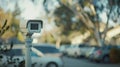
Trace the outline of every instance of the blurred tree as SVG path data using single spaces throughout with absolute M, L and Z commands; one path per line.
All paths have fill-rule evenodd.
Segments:
M 109 17 L 111 17 L 112 16 L 112 12 L 118 13 L 116 15 L 120 16 L 119 15 L 120 13 L 119 8 L 120 4 L 119 0 L 105 0 L 107 1 L 99 0 L 76 0 L 76 2 L 73 0 L 68 1 L 66 0 L 61 0 L 61 4 L 62 3 L 60 8 L 56 9 L 56 11 L 54 12 L 56 20 L 56 25 L 61 28 L 62 33 L 60 34 L 68 36 L 70 36 L 68 35 L 72 33 L 68 33 L 73 30 L 72 28 L 74 28 L 75 31 L 76 28 L 80 28 L 78 30 L 79 32 L 81 27 L 83 27 L 83 29 L 85 29 L 91 31 L 91 34 L 95 34 L 94 35 L 97 41 L 99 46 L 103 46 L 105 41 L 106 34 L 109 28 L 108 26 L 109 24 L 109 20 L 113 19 Z M 106 22 L 106 27 L 104 31 L 100 31 L 100 22 Z M 104 13 L 102 12 L 106 12 L 107 20 L 108 21 L 103 21 L 100 16 L 100 14 Z M 77 21 L 73 22 L 72 20 L 74 16 L 75 17 Z M 115 12 L 115 8 L 112 9 L 113 6 L 114 8 L 116 5 L 117 9 Z M 113 14 L 114 17 L 115 15 Z M 119 18 L 118 16 L 117 18 Z
M 105 30 L 104 31 L 103 44 L 104 42 L 106 37 L 107 29 L 108 31 L 109 20 L 112 19 L 114 21 L 112 22 L 117 22 L 118 20 L 117 19 L 119 18 L 120 14 L 120 7 L 119 9 L 120 5 L 120 0 L 108 0 L 109 10 L 109 12 L 107 16 L 108 17 Z M 115 14 L 113 16 L 113 11 Z M 114 17 L 115 19 L 116 20 L 113 19 Z M 116 8 L 117 6 L 117 10 Z M 117 16 L 117 17 L 116 18 L 116 16 Z
M 20 31 L 19 24 L 20 21 L 17 19 L 16 18 L 16 17 L 19 13 L 17 9 L 18 9 L 16 4 L 16 9 L 13 13 L 9 12 L 7 12 L 5 13 L 1 8 L 0 13 L 0 39 L 1 39 L 5 41 L 7 41 L 7 40 L 15 37 L 22 42 L 24 41 L 23 38 L 23 37 Z
M 77 33 L 81 31 L 81 32 L 83 35 L 85 31 L 86 33 L 87 27 L 85 27 L 85 23 L 84 25 L 80 19 L 79 21 L 78 15 L 77 17 L 75 12 L 74 14 L 74 11 L 69 7 L 64 4 L 62 4 L 61 7 L 57 8 L 54 13 L 55 17 L 55 22 L 57 26 L 59 29 L 60 32 L 61 30 L 60 36 L 59 34 L 61 41 L 61 43 L 68 43 L 66 44 L 71 43 L 70 40 L 71 40 L 70 36 L 73 34 L 75 34 L 75 31 Z
M 74 18 L 74 15 L 72 11 L 67 7 L 64 5 L 62 6 L 55 11 L 55 14 L 57 18 L 58 16 L 58 20 L 55 21 L 57 21 L 56 24 L 57 26 L 63 28 L 62 31 L 63 33 L 67 35 L 68 33 L 71 29 L 72 24 L 72 20 L 71 20 L 73 16 Z M 67 31 L 66 32 L 66 30 L 67 30 Z
M 19 16 L 21 12 L 19 7 L 17 3 L 15 5 L 15 9 L 12 13 L 13 18 L 11 19 L 13 20 L 12 23 L 13 23 L 12 26 L 16 28 L 16 33 L 17 31 L 16 37 L 19 41 L 24 43 L 25 41 L 24 36 L 21 30 L 20 29 L 20 24 L 19 26 L 20 23 Z
M 44 0 L 43 3 L 44 8 L 47 14 L 49 14 L 52 10 L 51 9 L 55 7 L 56 7 L 60 6 L 57 4 L 60 4 L 60 0 Z M 48 6 L 52 6 L 52 8 L 50 7 Z
M 76 31 L 77 34 L 77 32 L 81 32 L 83 35 L 85 31 L 86 33 L 86 31 L 90 25 L 91 24 L 86 23 L 86 21 L 84 25 L 84 22 L 83 24 L 81 19 L 80 21 L 78 14 L 76 14 L 75 9 L 79 9 L 78 10 L 81 8 L 75 6 L 75 3 L 72 7 L 71 4 L 72 6 L 72 0 L 70 0 L 70 2 L 67 1 L 67 0 L 63 0 L 60 2 L 64 3 L 60 6 L 62 7 L 57 8 L 54 13 L 55 17 L 55 21 L 57 26 L 60 28 L 61 34 L 59 35 L 64 36 L 66 37 L 64 39 L 64 37 L 60 39 L 64 40 L 61 42 L 64 42 L 65 41 L 70 43 L 69 35 L 70 37 L 73 33 L 74 35 Z M 87 24 L 88 26 L 87 28 L 85 24 Z M 86 20 L 86 18 L 82 18 L 85 20 Z
M 43 5 L 47 13 L 47 17 L 46 18 L 50 19 L 49 20 L 53 19 L 54 20 L 57 27 L 57 28 L 53 29 L 58 31 L 54 31 L 50 32 L 50 33 L 53 39 L 51 39 L 51 37 L 49 37 L 49 34 L 45 36 L 48 36 L 49 38 L 45 37 L 46 39 L 44 40 L 49 41 L 54 40 L 60 42 L 61 40 L 62 44 L 64 42 L 68 42 L 66 43 L 70 42 L 71 36 L 72 35 L 76 36 L 79 34 L 75 35 L 77 33 L 83 34 L 87 31 L 90 31 L 91 33 L 90 39 L 91 37 L 95 39 L 96 39 L 97 42 L 99 46 L 100 46 L 104 45 L 105 37 L 106 39 L 106 34 L 109 29 L 109 20 L 113 20 L 117 22 L 118 18 L 120 14 L 119 7 L 119 2 L 120 4 L 119 0 L 55 0 L 59 2 L 61 6 L 57 8 L 56 8 L 55 12 L 53 9 L 52 11 L 48 9 L 48 5 L 50 1 L 46 0 L 44 0 Z M 100 28 L 101 30 L 101 24 L 104 22 L 106 25 L 106 27 L 102 27 L 105 29 L 101 31 Z M 111 8 L 116 6 L 117 7 L 117 11 L 116 8 Z M 103 15 L 101 18 L 101 14 L 104 14 L 104 18 Z M 106 21 L 103 21 L 103 17 L 104 19 Z M 47 21 L 50 22 L 54 22 L 52 21 Z M 117 21 L 116 19 L 117 16 Z M 111 2 L 111 6 L 110 4 Z

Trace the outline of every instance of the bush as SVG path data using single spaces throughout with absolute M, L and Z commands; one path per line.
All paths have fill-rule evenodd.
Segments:
M 110 59 L 112 63 L 120 63 L 120 49 L 112 48 L 110 51 Z

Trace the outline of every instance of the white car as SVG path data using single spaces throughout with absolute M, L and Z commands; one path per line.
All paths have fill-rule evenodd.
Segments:
M 66 52 L 68 56 L 77 57 L 79 57 L 81 55 L 80 50 L 78 46 L 79 45 L 71 45 L 70 47 L 66 49 Z
M 36 61 L 37 59 L 39 63 L 40 60 L 40 64 L 38 65 L 42 65 L 39 67 L 63 67 L 63 63 L 62 59 L 61 55 L 62 57 L 62 53 L 60 53 L 60 51 L 56 48 L 54 46 L 48 45 L 37 45 L 32 47 L 32 51 L 38 55 L 40 57 L 39 60 L 37 58 L 36 59 Z M 33 58 L 34 60 L 35 58 L 35 57 Z M 37 65 L 36 67 L 38 67 Z
M 92 48 L 88 46 L 85 44 L 80 44 L 76 45 L 72 45 L 68 48 L 66 50 L 68 56 L 71 56 L 76 58 L 79 57 L 84 57 L 88 54 L 86 53 L 90 53 L 89 52 Z
M 45 53 L 41 52 L 45 50 L 43 50 L 41 51 L 37 49 L 34 47 L 31 48 L 31 61 L 33 66 L 34 64 L 34 67 L 63 67 L 63 62 L 61 56 L 61 55 L 58 50 L 54 47 L 52 47 L 52 48 L 48 46 L 44 47 L 48 49 L 44 51 L 47 52 L 48 50 L 48 53 Z M 25 49 L 23 48 L 19 48 L 21 47 L 17 48 L 16 47 L 12 49 L 8 55 L 9 55 L 9 54 L 13 56 L 13 59 L 16 59 L 14 60 L 18 62 L 21 63 L 17 65 L 20 67 L 24 67 L 25 65 Z M 50 49 L 54 54 L 50 53 L 49 50 Z M 12 67 L 11 65 L 10 67 Z
M 70 45 L 61 45 L 59 49 L 60 51 L 60 53 L 61 51 L 63 55 L 66 55 L 67 51 L 66 53 L 66 49 L 70 47 Z

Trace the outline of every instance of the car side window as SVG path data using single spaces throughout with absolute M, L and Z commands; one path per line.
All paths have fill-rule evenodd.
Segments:
M 8 56 L 22 56 L 23 54 L 22 49 L 13 49 L 8 52 L 7 53 Z
M 57 48 L 53 47 L 41 46 L 36 46 L 34 47 L 44 53 L 59 53 L 60 52 Z

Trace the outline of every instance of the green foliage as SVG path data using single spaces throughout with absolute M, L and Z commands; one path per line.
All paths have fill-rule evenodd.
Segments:
M 18 38 L 18 40 L 20 40 L 22 43 L 24 40 L 23 39 L 25 38 L 23 36 L 22 34 L 20 34 L 20 27 L 19 27 L 20 20 L 19 19 L 16 19 L 16 17 L 18 15 L 18 11 L 16 11 L 16 10 L 12 13 L 11 12 L 5 12 L 3 10 L 0 10 L 0 31 L 3 30 L 3 33 L 2 34 L 0 33 L 1 35 L 0 35 L 0 39 L 6 40 L 5 41 L 7 40 L 15 37 Z M 2 27 L 5 24 L 4 29 L 6 29 L 6 30 L 4 30 L 2 29 Z M 6 25 L 5 22 L 2 21 L 7 20 Z M 17 12 L 17 14 L 15 12 Z M 21 38 L 23 38 L 21 39 Z M 18 37 L 17 37 L 18 36 Z M 20 39 L 19 39 L 20 38 Z
M 46 43 L 55 43 L 56 40 L 54 38 L 50 33 L 46 33 L 48 34 L 45 34 L 40 37 L 40 41 Z
M 70 41 L 73 37 L 74 39 L 74 35 L 71 39 L 71 35 L 74 34 L 75 31 L 81 33 L 78 35 L 83 34 L 86 32 L 87 28 L 84 23 L 79 19 L 81 18 L 78 18 L 78 17 L 73 11 L 71 7 L 64 5 L 62 5 L 62 6 L 56 9 L 54 13 L 55 17 L 55 22 L 57 26 L 58 26 L 60 31 L 61 31 L 60 36 L 62 40 L 63 43 L 70 43 Z M 70 36 L 70 40 L 69 38 Z M 62 37 L 63 36 L 65 37 Z
M 71 9 L 64 5 L 62 6 L 57 9 L 56 10 L 54 13 L 56 17 L 55 20 L 56 18 L 56 25 L 59 27 L 64 27 L 62 28 L 69 31 L 70 29 L 71 31 L 72 20 L 71 19 L 74 15 L 74 13 L 70 10 Z M 63 29 L 63 31 L 64 31 L 64 30 Z
M 50 43 L 55 43 L 55 40 L 53 36 L 52 35 L 48 35 L 50 36 L 47 36 L 47 42 Z
M 84 27 L 85 28 L 84 31 L 86 28 L 84 27 L 84 24 L 78 18 L 77 21 L 72 21 L 72 19 L 73 17 L 76 18 L 75 15 L 73 12 L 69 7 L 67 7 L 67 6 L 63 5 L 57 9 L 56 9 L 55 13 L 54 13 L 56 17 L 55 16 L 56 24 L 58 27 L 61 28 L 62 34 L 64 34 L 64 35 L 69 35 L 71 31 L 74 31 L 76 30 L 79 31 L 81 29 L 82 32 L 83 32 L 83 28 L 82 27 Z M 82 28 L 82 29 L 81 28 Z
M 66 40 L 64 41 L 62 41 L 61 44 L 71 44 L 71 42 Z

